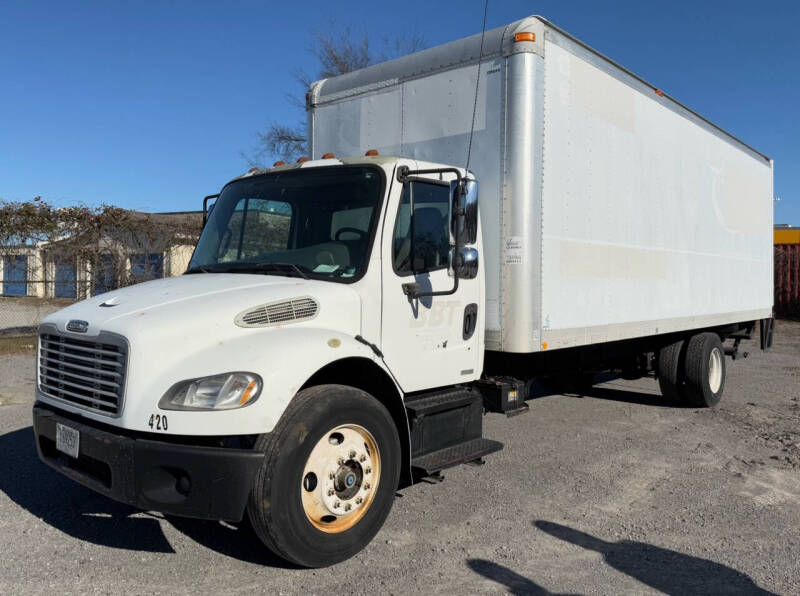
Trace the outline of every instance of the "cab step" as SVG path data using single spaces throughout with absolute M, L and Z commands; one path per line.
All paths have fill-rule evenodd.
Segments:
M 427 475 L 461 464 L 475 461 L 485 456 L 503 449 L 503 443 L 485 438 L 477 438 L 438 450 L 412 459 L 411 465 L 413 469 L 420 471 Z
M 407 399 L 405 405 L 407 410 L 411 434 L 411 466 L 427 475 L 460 464 L 475 461 L 502 448 L 502 443 L 483 438 L 482 433 L 482 425 L 484 406 L 481 393 L 469 387 L 457 387 L 418 395 Z

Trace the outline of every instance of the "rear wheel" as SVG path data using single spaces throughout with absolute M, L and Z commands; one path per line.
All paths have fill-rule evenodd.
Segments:
M 397 430 L 389 413 L 375 398 L 360 390 L 340 385 L 324 385 L 304 390 L 295 397 L 273 432 L 259 438 L 255 448 L 264 450 L 266 459 L 256 476 L 248 507 L 248 513 L 254 528 L 263 543 L 280 556 L 301 566 L 322 567 L 348 559 L 366 546 L 380 529 L 390 510 L 399 479 L 401 451 Z
M 689 403 L 696 407 L 712 407 L 718 404 L 721 399 L 723 391 L 726 371 L 723 345 L 719 336 L 715 333 L 706 332 L 694 336 L 687 342 L 685 367 L 686 385 L 686 392 Z
M 658 380 L 660 389 L 663 396 L 669 400 L 677 404 L 682 404 L 686 403 L 685 372 L 684 359 L 685 353 L 684 349 L 685 343 L 683 339 L 660 348 L 658 355 Z

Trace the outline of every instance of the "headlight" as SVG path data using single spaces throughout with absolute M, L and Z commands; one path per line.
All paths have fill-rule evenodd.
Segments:
M 162 397 L 159 403 L 159 408 L 169 410 L 225 410 L 239 408 L 254 402 L 259 396 L 262 386 L 261 378 L 253 373 L 241 372 L 233 372 L 213 376 L 187 380 L 177 383 Z

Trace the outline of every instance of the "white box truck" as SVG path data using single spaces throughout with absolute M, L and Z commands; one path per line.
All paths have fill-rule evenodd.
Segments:
M 498 29 L 311 85 L 307 98 L 312 159 L 248 172 L 226 184 L 214 201 L 186 275 L 137 285 L 85 300 L 48 317 L 40 327 L 34 424 L 38 453 L 45 463 L 105 495 L 144 509 L 201 518 L 238 521 L 246 514 L 267 548 L 305 567 L 333 564 L 355 554 L 374 537 L 389 512 L 397 486 L 488 455 L 502 446 L 481 433 L 483 411 L 522 412 L 535 380 L 566 377 L 588 383 L 596 372 L 656 377 L 667 400 L 699 407 L 716 405 L 724 391 L 726 360 L 759 325 L 762 350 L 771 342 L 772 276 L 772 161 L 542 18 L 530 17 Z

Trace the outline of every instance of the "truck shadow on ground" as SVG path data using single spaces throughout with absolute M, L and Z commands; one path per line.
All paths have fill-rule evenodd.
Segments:
M 626 388 L 603 386 L 593 386 L 584 389 L 579 392 L 572 392 L 565 394 L 581 398 L 585 397 L 634 404 L 667 408 L 679 407 L 659 394 L 655 394 L 635 391 Z
M 747 575 L 720 563 L 641 542 L 623 540 L 616 542 L 608 542 L 584 532 L 556 523 L 539 520 L 532 523 L 538 529 L 560 540 L 590 551 L 600 553 L 608 566 L 662 593 L 687 595 L 730 594 L 752 594 L 770 595 L 774 594 L 761 588 Z M 475 572 L 504 586 L 513 594 L 525 594 L 544 595 L 552 593 L 532 581 L 501 565 L 482 559 L 469 559 L 466 564 Z
M 0 435 L 0 451 L 2 458 L 0 469 L 0 491 L 36 518 L 74 538 L 99 545 L 121 549 L 159 553 L 175 553 L 161 526 L 164 520 L 100 495 L 50 469 L 37 458 L 32 426 Z M 201 545 L 225 555 L 247 562 L 277 567 L 291 567 L 264 547 L 246 522 L 237 525 L 170 517 L 165 520 L 179 531 Z

